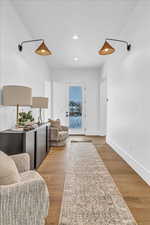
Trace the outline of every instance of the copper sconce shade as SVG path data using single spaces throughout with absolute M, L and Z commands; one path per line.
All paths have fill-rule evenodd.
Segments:
M 41 42 L 42 40 L 42 42 L 39 47 L 35 50 L 35 53 L 43 56 L 52 55 L 52 53 L 45 44 L 44 41 L 44 39 L 37 39 L 35 40 L 30 40 L 24 41 L 20 44 L 18 45 L 18 49 L 20 52 L 23 51 L 23 45 L 27 43 L 35 42 L 39 42 L 40 41 Z
M 52 53 L 47 47 L 44 42 L 44 40 L 41 45 L 35 50 L 35 53 L 43 56 L 50 55 L 52 55 Z
M 116 50 L 107 42 L 109 41 L 122 42 L 120 43 L 126 44 L 126 50 L 129 51 L 131 50 L 131 43 L 130 45 L 127 41 L 115 39 L 106 38 L 108 39 L 105 39 L 105 42 L 101 49 L 100 49 L 98 53 L 100 54 L 98 55 L 107 55 L 111 54 Z
M 115 50 L 106 40 L 104 44 L 102 47 L 99 51 L 99 53 L 98 51 L 99 55 L 105 55 L 112 54 Z

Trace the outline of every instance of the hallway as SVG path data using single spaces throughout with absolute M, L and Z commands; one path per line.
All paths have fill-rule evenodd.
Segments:
M 150 207 L 150 190 L 148 185 L 136 174 L 132 168 L 127 165 L 127 163 L 122 160 L 105 142 L 105 138 L 96 136 L 95 137 L 87 136 L 70 136 L 67 144 L 65 148 L 63 147 L 55 147 L 51 148 L 51 151 L 38 170 L 39 173 L 43 176 L 47 183 L 49 189 L 50 195 L 50 205 L 49 216 L 47 220 L 47 225 L 57 225 L 58 223 L 59 217 L 62 198 L 64 185 L 65 172 L 66 158 L 66 153 L 70 145 L 70 140 L 80 140 L 91 139 L 95 146 L 97 150 L 100 155 L 118 187 L 131 212 L 139 225 L 150 225 L 150 213 L 149 215 Z

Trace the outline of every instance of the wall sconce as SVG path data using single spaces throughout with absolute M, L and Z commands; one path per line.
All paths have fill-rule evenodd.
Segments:
M 98 55 L 105 55 L 112 54 L 115 50 L 116 49 L 112 47 L 107 41 L 113 41 L 120 42 L 126 44 L 126 48 L 128 52 L 129 51 L 131 50 L 131 43 L 130 45 L 127 41 L 115 39 L 106 38 L 108 39 L 105 39 L 105 42 L 101 49 L 100 49 L 98 53 L 100 54 Z
M 43 39 L 38 39 L 34 40 L 30 40 L 21 42 L 22 43 L 18 45 L 18 48 L 20 52 L 23 50 L 23 45 L 27 43 L 36 42 L 42 42 L 39 47 L 35 50 L 35 53 L 43 56 L 50 55 L 52 55 L 52 53 L 47 47 L 45 44 Z

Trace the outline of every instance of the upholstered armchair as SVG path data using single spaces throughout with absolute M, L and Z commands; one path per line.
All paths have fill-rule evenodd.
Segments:
M 68 127 L 64 126 L 61 126 L 61 130 L 60 128 L 50 126 L 49 131 L 49 145 L 52 146 L 64 146 L 69 135 Z
M 45 225 L 45 220 L 48 215 L 49 199 L 49 195 L 46 184 L 42 177 L 35 171 L 30 171 L 30 162 L 29 155 L 26 153 L 11 156 L 15 163 L 20 174 L 20 181 L 16 183 L 9 185 L 0 185 L 0 225 Z

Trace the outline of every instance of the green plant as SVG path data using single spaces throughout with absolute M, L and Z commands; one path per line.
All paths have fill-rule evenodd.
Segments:
M 34 119 L 32 115 L 32 111 L 28 111 L 30 112 L 20 112 L 19 115 L 19 120 L 18 118 L 19 125 L 23 126 L 26 125 L 26 124 L 34 121 Z

